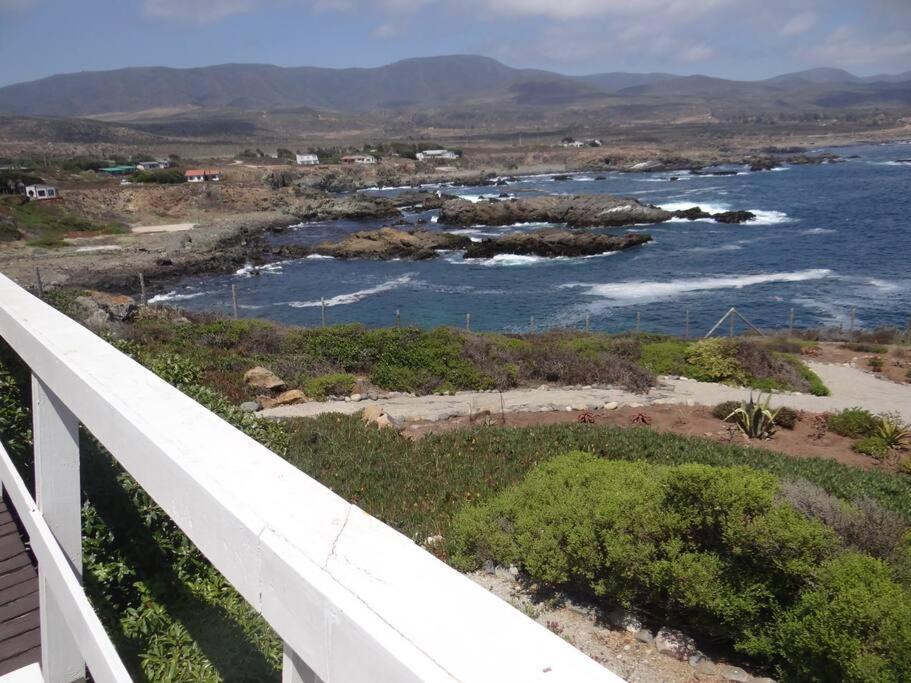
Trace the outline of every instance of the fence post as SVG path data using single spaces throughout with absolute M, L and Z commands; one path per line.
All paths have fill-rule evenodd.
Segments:
M 40 272 L 40 268 L 36 266 L 35 270 L 36 276 L 36 285 L 37 289 L 38 297 L 42 299 L 44 298 L 44 292 L 43 283 Z
M 690 309 L 687 307 L 685 310 L 685 320 L 684 339 L 688 341 L 690 334 Z
M 856 308 L 851 308 L 850 318 L 849 333 L 853 334 L 855 325 L 856 313 Z
M 397 329 L 401 329 L 401 322 L 400 309 L 395 309 L 395 324 Z
M 323 297 L 321 297 L 321 326 L 326 328 L 326 308 L 325 301 Z
M 530 316 L 530 331 L 533 335 L 536 331 L 535 320 L 534 316 Z
M 637 334 L 640 332 L 641 313 L 637 309 L 636 314 L 636 323 L 635 330 Z
M 237 294 L 236 289 L 236 285 L 232 283 L 231 288 L 232 302 L 232 306 L 233 316 L 235 320 L 239 318 L 238 311 Z
M 466 331 L 470 331 L 471 327 L 471 315 L 470 313 L 466 313 L 465 322 L 466 327 Z
M 147 303 L 146 291 L 146 287 L 143 273 L 139 273 L 140 292 L 141 298 L 141 305 L 145 306 Z
M 734 333 L 735 321 L 735 317 L 733 313 L 734 309 L 732 308 L 729 314 L 729 337 L 733 339 Z
M 282 683 L 323 683 L 304 661 L 285 643 L 283 643 Z
M 789 336 L 793 336 L 793 332 L 795 316 L 795 312 L 794 308 L 791 308 L 789 318 Z
M 35 498 L 38 507 L 77 576 L 81 581 L 82 563 L 79 440 L 79 426 L 76 417 L 37 377 L 32 376 L 32 391 L 35 474 Z M 85 663 L 64 619 L 56 598 L 50 591 L 47 579 L 39 564 L 39 611 L 41 642 L 41 667 L 44 680 L 68 683 L 85 678 Z

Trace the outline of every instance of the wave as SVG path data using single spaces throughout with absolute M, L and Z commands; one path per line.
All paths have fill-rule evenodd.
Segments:
M 278 275 L 282 274 L 282 268 L 288 261 L 284 261 L 282 262 L 277 262 L 260 266 L 255 266 L 249 263 L 236 271 L 235 275 L 249 277 L 263 274 Z
M 810 235 L 827 234 L 836 233 L 837 231 L 833 229 L 819 228 L 815 228 L 811 229 L 805 230 L 799 234 L 806 235 Z
M 694 201 L 678 201 L 659 204 L 658 207 L 667 211 L 682 211 L 697 207 L 709 213 L 722 213 L 730 210 L 729 205 Z
M 205 295 L 205 292 L 200 292 L 180 294 L 176 290 L 170 292 L 153 296 L 148 301 L 148 303 L 160 303 L 170 301 L 176 301 L 194 299 Z
M 774 225 L 792 222 L 796 220 L 790 217 L 784 212 L 772 210 L 767 210 L 749 209 L 756 217 L 746 222 L 747 225 Z
M 285 305 L 295 308 L 307 308 L 318 307 L 322 305 L 329 307 L 356 303 L 372 295 L 392 290 L 412 282 L 412 274 L 407 274 L 380 284 L 373 287 L 349 293 L 337 295 L 333 297 L 322 300 L 304 301 L 294 301 L 274 305 Z
M 445 258 L 450 264 L 475 265 L 488 267 L 507 266 L 529 266 L 550 263 L 562 263 L 581 262 L 585 260 L 610 256 L 620 253 L 618 250 L 604 253 L 575 257 L 549 257 L 530 255 L 508 254 L 499 254 L 489 258 L 459 258 L 460 252 L 447 252 Z
M 315 254 L 311 254 L 305 257 L 305 258 L 309 260 L 333 260 L 336 258 L 329 255 Z
M 681 211 L 696 207 L 711 214 L 722 213 L 729 211 L 731 207 L 727 204 L 702 202 L 694 201 L 676 201 L 657 205 L 662 209 L 669 211 Z M 795 221 L 784 212 L 773 210 L 747 209 L 756 216 L 744 224 L 749 225 L 775 225 Z M 672 218 L 669 222 L 693 222 L 683 218 Z M 708 218 L 695 220 L 695 222 L 708 222 L 714 219 Z
M 716 247 L 697 247 L 684 250 L 689 253 L 713 253 L 735 251 L 743 249 L 743 246 L 739 244 L 727 244 Z
M 607 299 L 614 305 L 630 305 L 670 299 L 684 293 L 725 289 L 739 289 L 745 287 L 764 284 L 797 282 L 827 278 L 833 275 L 832 271 L 827 269 L 810 269 L 801 271 L 746 275 L 683 279 L 664 281 L 632 281 L 600 284 L 582 283 L 570 283 L 559 286 L 563 288 L 573 288 L 586 289 L 585 295 Z

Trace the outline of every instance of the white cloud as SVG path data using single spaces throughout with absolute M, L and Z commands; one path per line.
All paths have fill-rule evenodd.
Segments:
M 689 62 L 703 61 L 712 58 L 716 54 L 714 49 L 702 43 L 690 46 L 683 50 L 679 56 L 682 61 Z
M 169 20 L 187 23 L 206 23 L 215 22 L 230 16 L 245 13 L 256 9 L 257 5 L 263 5 L 255 0 L 193 0 L 189 3 L 185 0 L 143 0 L 142 11 L 146 16 L 157 19 Z
M 780 31 L 780 36 L 794 36 L 802 34 L 810 30 L 816 25 L 817 18 L 814 12 L 804 12 L 794 16 L 783 25 Z

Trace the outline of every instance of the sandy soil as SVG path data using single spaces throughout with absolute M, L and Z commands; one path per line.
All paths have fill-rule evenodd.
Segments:
M 177 223 L 173 224 L 153 225 L 145 225 L 133 226 L 130 231 L 135 234 L 141 234 L 165 232 L 182 232 L 190 230 L 195 227 L 195 223 Z

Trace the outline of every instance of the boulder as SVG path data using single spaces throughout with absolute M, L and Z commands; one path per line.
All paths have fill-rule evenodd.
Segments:
M 100 326 L 108 322 L 124 322 L 134 318 L 139 309 L 135 301 L 130 296 L 110 294 L 103 292 L 90 291 L 74 300 L 79 318 L 91 326 Z
M 248 401 L 240 404 L 240 410 L 245 413 L 252 413 L 257 411 L 260 407 L 258 401 Z
M 622 629 L 630 633 L 637 633 L 644 628 L 641 621 L 636 615 L 629 611 L 621 608 L 617 608 L 607 613 L 607 620 L 614 626 Z
M 499 254 L 533 255 L 547 257 L 574 257 L 596 255 L 625 249 L 641 245 L 651 241 L 651 236 L 639 233 L 629 233 L 622 235 L 606 235 L 583 232 L 579 233 L 556 229 L 547 229 L 526 233 L 513 233 L 502 236 L 469 243 L 465 252 L 465 258 L 490 258 Z
M 257 366 L 247 371 L 244 375 L 244 381 L 248 387 L 270 391 L 274 391 L 282 388 L 286 385 L 282 380 L 271 371 L 261 366 Z
M 695 220 L 711 218 L 711 214 L 701 209 L 701 207 L 695 206 L 685 210 L 678 210 L 674 212 L 676 217 L 688 220 Z
M 718 665 L 717 672 L 723 678 L 728 681 L 733 681 L 736 683 L 746 683 L 752 680 L 752 676 L 743 669 L 735 666 L 724 664 L 725 665 Z
M 697 653 L 697 649 L 692 638 L 679 631 L 668 628 L 662 628 L 657 633 L 654 643 L 657 650 L 662 653 L 675 658 L 681 661 L 686 661 L 693 655 Z
M 365 422 L 375 422 L 384 412 L 382 407 L 378 405 L 367 405 L 362 412 L 362 420 Z
M 274 398 L 273 406 L 277 406 L 292 405 L 305 402 L 308 400 L 306 395 L 301 390 L 294 389 L 283 392 Z

